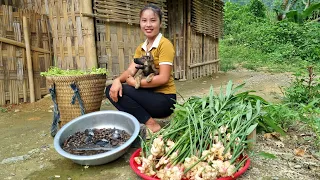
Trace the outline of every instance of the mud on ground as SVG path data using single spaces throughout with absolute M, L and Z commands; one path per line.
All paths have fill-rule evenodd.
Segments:
M 9 112 L 0 113 L 0 179 L 64 179 L 68 180 L 75 179 L 94 179 L 135 180 L 141 179 L 134 174 L 129 165 L 128 161 L 130 156 L 135 149 L 130 149 L 126 154 L 115 161 L 102 166 L 80 166 L 60 156 L 55 150 L 53 146 L 53 140 L 49 132 L 53 116 L 52 113 L 52 102 L 49 95 L 35 103 L 29 103 L 5 107 Z M 261 151 L 273 154 L 277 158 L 273 159 L 266 159 L 260 156 L 255 156 L 251 158 L 251 164 L 249 170 L 240 178 L 241 180 L 272 179 L 299 179 L 312 180 L 320 179 L 320 159 L 316 153 L 320 151 L 314 145 L 314 135 L 306 128 L 301 128 L 301 125 L 297 125 L 289 129 L 287 136 L 281 138 L 275 134 L 266 134 L 262 133 L 258 134 L 254 150 L 257 154 Z M 207 94 L 211 84 L 217 92 L 222 84 L 223 87 L 231 79 L 236 85 L 246 81 L 245 90 L 255 90 L 255 94 L 259 95 L 269 101 L 276 102 L 282 99 L 281 87 L 288 86 L 292 78 L 289 74 L 272 74 L 268 73 L 243 70 L 214 74 L 213 76 L 191 81 L 176 81 L 179 94 L 178 99 L 180 101 L 194 95 L 201 96 Z M 107 101 L 103 101 L 101 110 L 114 109 Z

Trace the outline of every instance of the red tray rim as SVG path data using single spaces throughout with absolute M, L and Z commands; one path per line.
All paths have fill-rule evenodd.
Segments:
M 151 177 L 144 174 L 140 172 L 141 171 L 137 168 L 138 166 L 138 165 L 134 160 L 135 157 L 139 156 L 141 149 L 142 148 L 139 148 L 131 155 L 130 160 L 130 165 L 132 169 L 137 175 L 146 180 L 160 180 L 159 178 L 155 177 Z M 240 169 L 232 176 L 218 178 L 217 180 L 233 180 L 237 178 L 243 174 L 249 167 L 251 162 L 249 158 L 249 156 L 245 163 L 243 167 Z

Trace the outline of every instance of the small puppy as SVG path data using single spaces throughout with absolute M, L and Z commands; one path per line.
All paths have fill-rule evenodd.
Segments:
M 142 77 L 146 77 L 146 82 L 151 82 L 154 76 L 159 74 L 159 70 L 155 68 L 154 61 L 153 57 L 151 53 L 147 53 L 146 55 L 141 57 L 142 58 L 134 58 L 134 62 L 138 65 L 136 67 L 138 70 L 134 77 L 136 81 L 135 89 L 136 88 L 137 90 L 140 86 Z

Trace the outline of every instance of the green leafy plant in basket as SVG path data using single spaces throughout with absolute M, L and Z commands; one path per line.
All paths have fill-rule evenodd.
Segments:
M 40 75 L 46 77 L 46 82 L 54 104 L 54 113 L 53 120 L 51 128 L 51 137 L 56 135 L 58 128 L 58 124 L 60 128 L 68 122 L 81 115 L 92 112 L 98 111 L 100 110 L 101 102 L 103 98 L 106 79 L 108 73 L 105 68 L 93 68 L 86 70 L 64 70 L 57 67 L 51 67 L 45 72 L 41 72 Z
M 98 68 L 94 67 L 88 70 L 68 70 L 70 69 L 64 70 L 57 67 L 51 67 L 48 71 L 39 73 L 42 76 L 74 76 L 78 75 L 95 74 L 104 74 L 108 75 L 108 71 L 104 68 Z

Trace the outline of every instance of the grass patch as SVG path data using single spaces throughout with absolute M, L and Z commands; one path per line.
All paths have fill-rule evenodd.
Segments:
M 238 66 L 248 69 L 256 71 L 260 70 L 264 70 L 277 73 L 282 72 L 301 72 L 305 71 L 306 67 L 313 66 L 316 73 L 319 73 L 320 69 L 320 62 L 316 63 L 312 63 L 307 61 L 299 60 L 284 60 L 280 61 L 278 56 L 274 53 L 275 54 L 269 53 L 264 53 L 259 50 L 250 48 L 243 45 L 227 45 L 226 40 L 221 40 L 219 46 L 219 55 L 221 60 L 221 64 L 220 69 L 225 72 L 236 69 Z

